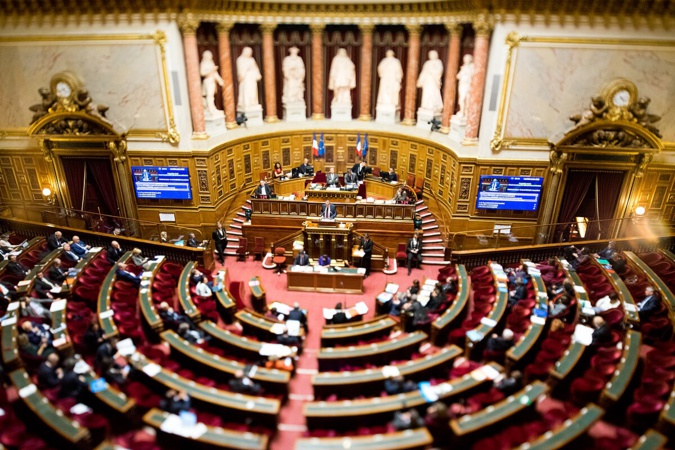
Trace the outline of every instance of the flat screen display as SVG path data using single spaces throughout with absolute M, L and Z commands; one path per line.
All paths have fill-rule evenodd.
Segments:
M 499 210 L 537 211 L 539 204 L 543 182 L 543 178 L 539 177 L 521 177 L 486 175 L 480 176 L 480 182 L 476 204 L 476 208 L 480 209 Z
M 137 199 L 151 199 L 190 200 L 192 197 L 189 172 L 187 167 L 168 167 L 146 166 L 133 166 L 132 173 Z

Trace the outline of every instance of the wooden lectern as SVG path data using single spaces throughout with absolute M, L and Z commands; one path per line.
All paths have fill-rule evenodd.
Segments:
M 304 232 L 305 248 L 310 258 L 317 259 L 322 255 L 326 254 L 333 260 L 351 261 L 352 233 L 353 223 L 349 222 L 326 221 L 320 220 L 309 220 L 303 222 Z

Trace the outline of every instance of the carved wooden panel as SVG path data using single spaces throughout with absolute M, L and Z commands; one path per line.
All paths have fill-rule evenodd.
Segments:
M 410 154 L 409 158 L 408 167 L 408 172 L 411 173 L 415 173 L 416 165 L 416 160 L 417 162 L 416 155 L 414 154 Z
M 468 200 L 469 198 L 471 186 L 472 179 L 469 177 L 461 177 L 460 180 L 460 185 L 458 199 L 461 200 Z
M 372 166 L 376 166 L 378 164 L 377 160 L 378 152 L 377 148 L 370 147 L 368 151 L 367 158 L 368 156 L 368 165 Z
M 202 192 L 209 192 L 209 186 L 208 181 L 207 170 L 202 169 L 198 169 L 200 170 L 197 170 L 198 178 L 199 191 Z
M 222 178 L 221 174 L 220 165 L 216 165 L 215 167 L 216 183 L 217 186 L 220 187 L 222 186 Z
M 282 167 L 286 167 L 291 165 L 291 152 L 290 148 L 283 148 L 282 151 Z
M 270 169 L 271 167 L 270 158 L 270 154 L 269 150 L 265 150 L 263 151 L 262 152 L 262 168 L 266 170 Z
M 390 153 L 390 167 L 392 167 L 396 168 L 398 165 L 398 151 L 396 150 L 391 150 Z
M 235 170 L 234 161 L 233 159 L 229 159 L 228 162 L 228 176 L 230 181 L 234 180 L 236 176 Z
M 245 154 L 244 157 L 244 173 L 249 176 L 252 172 L 251 155 L 249 154 Z

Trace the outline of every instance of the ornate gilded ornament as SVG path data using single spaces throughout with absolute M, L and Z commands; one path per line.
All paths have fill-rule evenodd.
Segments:
M 568 154 L 563 152 L 552 150 L 549 155 L 551 163 L 550 170 L 553 174 L 562 174 L 565 161 L 568 159 Z

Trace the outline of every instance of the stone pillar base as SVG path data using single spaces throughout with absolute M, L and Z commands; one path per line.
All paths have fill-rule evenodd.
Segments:
M 392 124 L 400 123 L 400 107 L 391 105 L 376 105 L 376 123 Z
M 243 108 L 237 108 L 237 114 L 243 113 L 247 118 L 246 126 L 263 126 L 263 121 L 262 106 L 259 104 L 255 105 L 250 105 Z
M 307 120 L 306 113 L 306 105 L 304 101 L 300 102 L 296 102 L 288 103 L 283 105 L 283 117 L 286 122 L 303 122 Z
M 352 105 L 348 104 L 341 104 L 337 103 L 331 105 L 331 120 L 336 121 L 352 121 Z
M 436 112 L 432 110 L 423 108 L 419 108 L 417 112 L 417 127 L 422 129 L 429 130 L 431 129 L 431 124 L 429 123 L 433 118 L 437 119 L 440 123 L 442 112 Z
M 464 115 L 461 116 L 457 115 L 452 115 L 450 122 L 450 131 L 449 136 L 453 139 L 459 142 L 463 142 L 465 135 L 466 123 L 466 119 Z
M 205 111 L 205 120 L 206 132 L 211 135 L 221 132 L 226 131 L 226 126 L 223 111 L 218 110 L 213 113 L 208 112 L 210 111 Z

